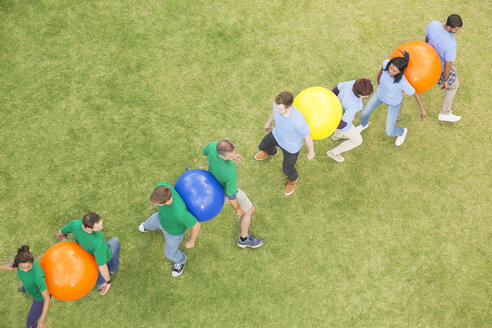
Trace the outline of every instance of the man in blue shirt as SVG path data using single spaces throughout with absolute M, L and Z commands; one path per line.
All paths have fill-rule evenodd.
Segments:
M 442 85 L 441 89 L 445 90 L 444 98 L 438 119 L 441 121 L 452 122 L 460 121 L 461 117 L 453 114 L 451 108 L 459 83 L 452 65 L 456 58 L 456 52 L 457 44 L 453 34 L 457 33 L 461 30 L 463 23 L 461 17 L 456 14 L 448 16 L 446 24 L 435 21 L 431 22 L 426 28 L 426 41 L 435 48 L 440 57 L 442 65 L 442 72 L 438 84 Z
M 308 148 L 307 159 L 310 160 L 315 157 L 313 141 L 310 135 L 310 128 L 304 117 L 296 108 L 292 106 L 294 98 L 291 92 L 282 92 L 277 96 L 273 105 L 273 109 L 264 127 L 266 131 L 270 131 L 272 127 L 272 123 L 275 119 L 275 128 L 264 137 L 259 146 L 260 151 L 255 156 L 255 160 L 263 160 L 277 154 L 277 146 L 280 147 L 284 155 L 283 164 L 283 172 L 287 176 L 288 180 L 283 194 L 288 195 L 292 194 L 295 190 L 298 177 L 295 167 L 299 152 L 304 140 Z

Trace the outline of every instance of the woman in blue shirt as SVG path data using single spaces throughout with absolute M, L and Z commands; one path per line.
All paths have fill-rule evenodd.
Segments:
M 386 134 L 389 136 L 396 136 L 395 146 L 400 146 L 404 142 L 407 132 L 407 128 L 400 128 L 396 127 L 396 123 L 402 99 L 402 92 L 405 92 L 409 96 L 413 95 L 417 101 L 421 114 L 420 116 L 422 120 L 427 117 L 426 112 L 421 99 L 419 95 L 406 79 L 403 75 L 409 61 L 409 54 L 406 52 L 402 52 L 403 57 L 396 57 L 390 60 L 385 60 L 378 74 L 378 81 L 379 87 L 361 112 L 361 124 L 358 128 L 360 132 L 367 128 L 369 124 L 369 118 L 372 113 L 380 104 L 387 103 L 387 109 Z

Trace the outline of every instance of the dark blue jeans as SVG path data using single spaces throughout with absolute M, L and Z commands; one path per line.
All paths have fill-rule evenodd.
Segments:
M 119 265 L 119 261 L 120 251 L 121 247 L 119 239 L 116 236 L 107 242 L 111 252 L 111 258 L 106 264 L 111 275 L 115 273 L 117 270 Z M 102 285 L 105 281 L 100 272 L 98 274 L 97 284 L 98 286 Z
M 282 150 L 284 158 L 283 159 L 283 173 L 287 176 L 289 180 L 297 180 L 298 176 L 295 166 L 299 153 L 300 152 L 294 153 L 290 153 L 279 146 L 278 142 L 276 140 L 271 131 L 263 138 L 259 146 L 260 151 L 265 151 L 268 155 L 273 155 L 277 153 L 277 146 Z
M 38 320 L 41 315 L 43 312 L 44 300 L 42 301 L 36 301 L 33 297 L 32 301 L 31 310 L 30 308 L 29 313 L 27 316 L 26 327 L 29 328 L 37 328 L 38 324 Z

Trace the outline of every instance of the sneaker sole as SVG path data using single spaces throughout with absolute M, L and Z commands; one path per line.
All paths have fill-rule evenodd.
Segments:
M 270 158 L 276 155 L 275 153 L 275 155 L 271 155 L 267 157 L 263 158 L 259 159 L 261 158 L 257 158 L 256 154 L 254 157 L 255 160 L 260 161 Z
M 261 247 L 263 244 L 262 242 L 262 244 L 254 246 L 244 245 L 237 244 L 237 246 L 243 249 L 248 248 L 253 248 L 253 249 Z

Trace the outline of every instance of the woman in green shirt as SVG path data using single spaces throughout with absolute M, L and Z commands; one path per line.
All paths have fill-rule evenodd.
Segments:
M 13 264 L 0 265 L 1 270 L 17 270 L 17 274 L 22 283 L 20 290 L 23 292 L 27 292 L 33 298 L 33 302 L 27 318 L 26 325 L 27 328 L 45 328 L 45 321 L 50 302 L 50 296 L 45 282 L 44 271 L 36 261 L 34 261 L 34 256 L 29 250 L 28 246 L 24 245 L 19 248 Z

